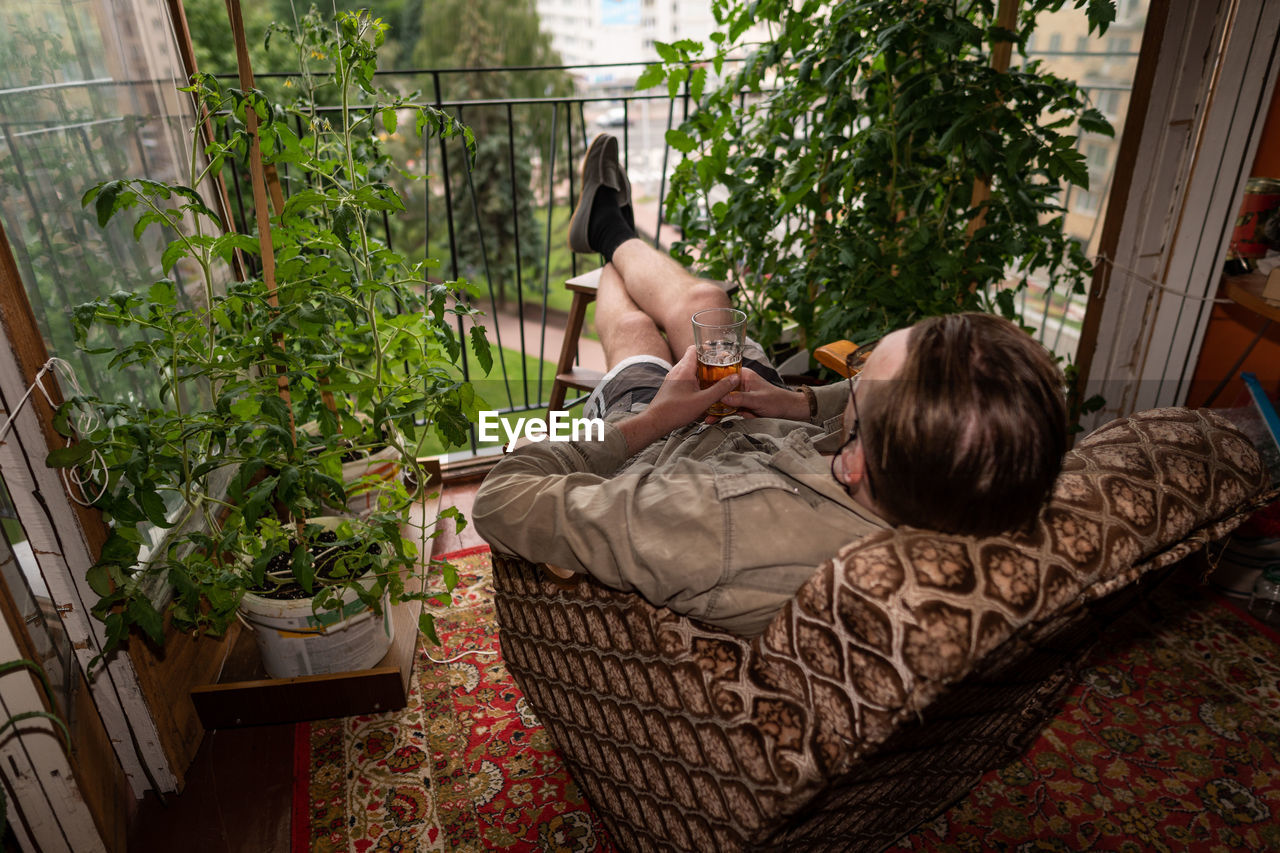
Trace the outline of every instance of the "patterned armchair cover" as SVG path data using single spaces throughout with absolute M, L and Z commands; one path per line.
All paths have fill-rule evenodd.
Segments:
M 581 577 L 566 584 L 519 558 L 494 555 L 497 612 L 506 664 L 617 844 L 626 850 L 881 849 L 964 794 L 984 772 L 1020 754 L 1055 708 L 1101 624 L 1123 608 L 1141 586 L 1133 582 L 1225 535 L 1274 492 L 1253 445 L 1227 421 L 1209 412 L 1165 408 L 1114 421 L 1091 434 L 1069 453 L 1052 498 L 1031 534 L 974 539 L 899 527 L 851 544 L 821 566 L 761 636 L 746 641 Z

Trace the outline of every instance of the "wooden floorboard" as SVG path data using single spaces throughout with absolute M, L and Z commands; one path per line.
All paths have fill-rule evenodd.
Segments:
M 438 557 L 461 550 L 486 544 L 479 536 L 470 520 L 476 491 L 480 484 L 479 480 L 474 482 L 448 486 L 443 496 L 445 504 L 457 507 L 466 519 L 468 523 L 460 533 L 455 533 L 453 524 L 446 519 L 444 529 L 434 542 L 433 556 Z
M 138 806 L 131 826 L 129 850 L 133 853 L 229 853 L 287 853 L 290 849 L 294 724 L 282 724 L 207 731 L 187 774 L 186 787 L 180 794 L 166 795 L 164 804 L 150 792 Z M 469 522 L 460 534 L 454 532 L 452 522 L 433 542 L 433 557 L 484 544 Z M 441 506 L 457 506 L 468 520 L 479 480 L 444 487 Z
M 186 789 L 179 795 L 168 795 L 166 806 L 150 791 L 139 807 L 129 849 L 135 853 L 243 853 L 273 851 L 284 853 L 290 849 L 290 818 L 294 724 L 207 731 L 186 778 Z

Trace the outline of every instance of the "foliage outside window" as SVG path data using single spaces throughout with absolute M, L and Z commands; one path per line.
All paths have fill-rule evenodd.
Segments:
M 1068 184 L 1088 188 L 1089 172 L 1070 129 L 1110 135 L 1111 126 L 1074 83 L 1051 74 L 1035 59 L 1004 72 L 992 67 L 992 52 L 1002 41 L 1025 53 L 1039 13 L 1062 6 L 1061 0 L 1023 1 L 1013 30 L 998 26 L 996 2 L 870 0 L 860 3 L 714 2 L 719 27 L 707 48 L 691 40 L 660 47 L 663 64 L 649 68 L 637 84 L 642 89 L 665 82 L 673 94 L 686 86 L 698 109 L 667 140 L 687 156 L 674 171 L 667 217 L 684 231 L 676 252 L 688 264 L 696 258 L 704 275 L 742 281 L 745 303 L 765 344 L 777 340 L 788 318 L 798 321 L 805 346 L 845 337 L 862 340 L 933 314 L 982 308 L 1016 316 L 1014 295 L 1032 271 L 1044 272 L 1060 291 L 1081 292 L 1090 268 L 1082 249 L 1063 233 L 1062 188 Z M 1087 0 L 1090 28 L 1102 33 L 1114 16 L 1113 2 Z M 740 40 L 754 23 L 766 23 L 773 38 L 761 45 L 743 45 Z M 724 60 L 746 48 L 750 56 L 732 69 Z M 720 85 L 708 86 L 710 72 L 727 73 Z M 987 199 L 975 194 L 975 184 L 991 187 Z
M 79 202 L 85 186 L 123 173 L 167 182 L 186 179 L 187 163 L 184 127 L 190 123 L 190 105 L 176 89 L 185 83 L 164 0 L 123 0 L 114 4 L 111 19 L 95 14 L 92 4 L 8 0 L 0 5 L 0 216 L 47 351 L 72 363 L 82 382 L 111 399 L 152 399 L 158 385 L 154 372 L 107 370 L 108 357 L 83 354 L 75 348 L 72 307 L 105 294 L 108 287 L 134 287 L 154 280 L 163 237 L 155 232 L 136 242 L 124 222 L 102 230 Z M 122 346 L 131 341 L 112 330 L 94 344 L 94 350 Z M 190 282 L 185 265 L 173 273 L 180 286 Z

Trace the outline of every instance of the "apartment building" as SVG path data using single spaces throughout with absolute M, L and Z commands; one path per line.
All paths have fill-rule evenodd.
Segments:
M 567 65 L 595 65 L 607 63 L 642 63 L 657 60 L 655 42 L 673 42 L 685 38 L 703 40 L 717 28 L 708 0 L 538 0 L 537 7 L 545 31 L 551 34 L 553 45 Z M 630 83 L 639 72 L 637 68 L 584 68 L 581 73 L 585 81 L 593 84 Z

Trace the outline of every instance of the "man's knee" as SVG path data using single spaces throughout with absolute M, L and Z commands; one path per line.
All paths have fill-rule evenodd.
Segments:
M 655 321 L 642 311 L 628 311 L 620 314 L 611 321 L 608 326 L 600 328 L 600 334 L 604 337 L 620 340 L 647 340 L 660 334 Z
M 685 298 L 685 303 L 691 317 L 693 312 L 710 308 L 724 308 L 731 307 L 731 303 L 723 288 L 713 282 L 699 281 L 690 287 Z

